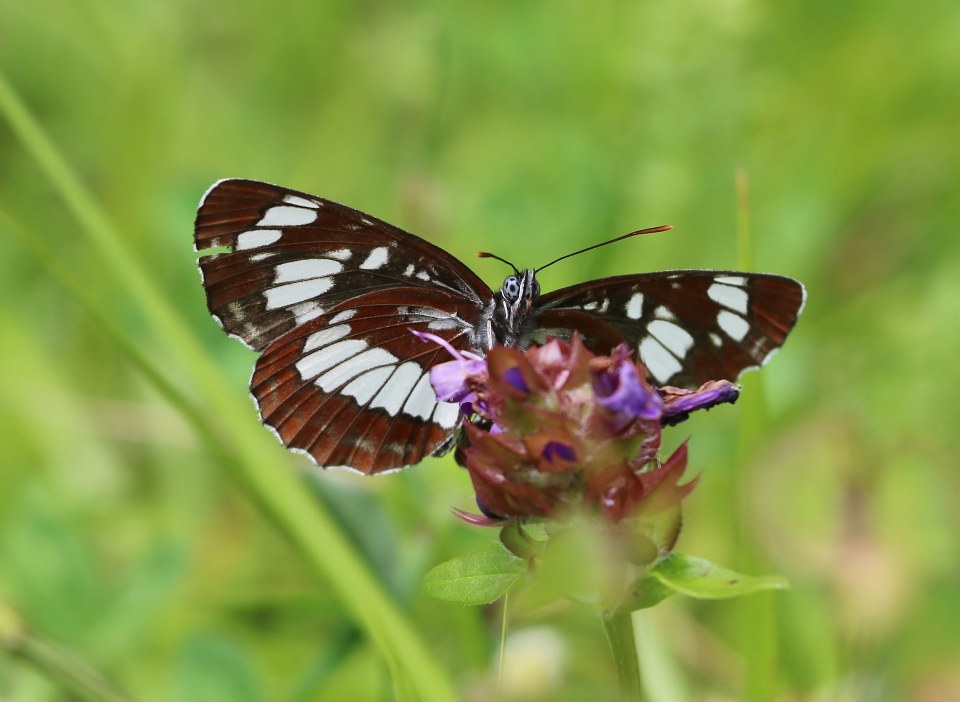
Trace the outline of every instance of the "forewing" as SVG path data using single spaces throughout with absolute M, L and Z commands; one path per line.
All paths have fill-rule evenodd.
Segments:
M 414 464 L 450 445 L 459 421 L 457 404 L 438 403 L 429 382 L 429 367 L 450 357 L 444 349 L 414 337 L 410 328 L 435 333 L 462 350 L 471 347 L 477 320 L 493 294 L 486 285 L 456 258 L 426 241 L 361 212 L 315 196 L 250 180 L 226 180 L 216 183 L 202 199 L 196 219 L 195 246 L 199 252 L 225 247 L 199 258 L 209 310 L 227 332 L 261 353 L 251 380 L 251 391 L 263 420 L 287 447 L 307 453 L 321 466 L 346 466 L 369 474 Z
M 228 250 L 201 256 L 199 262 L 209 310 L 227 332 L 258 351 L 296 327 L 323 317 L 326 312 L 346 300 L 370 292 L 400 288 L 439 289 L 474 305 L 467 315 L 475 317 L 492 294 L 487 285 L 455 257 L 424 240 L 366 214 L 328 200 L 257 181 L 230 179 L 215 183 L 200 202 L 195 225 L 195 247 L 198 252 L 225 246 Z
M 804 306 L 805 290 L 799 282 L 783 276 L 726 271 L 684 270 L 606 278 L 554 291 L 541 297 L 537 322 L 541 334 L 567 336 L 576 329 L 594 349 L 604 351 L 624 340 L 638 351 L 653 382 L 691 388 L 713 379 L 735 380 L 743 371 L 762 366 L 784 342 Z

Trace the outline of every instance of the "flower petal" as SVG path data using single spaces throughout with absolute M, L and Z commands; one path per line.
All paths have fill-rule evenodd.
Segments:
M 662 411 L 662 404 L 658 395 L 642 380 L 636 365 L 628 359 L 624 359 L 617 367 L 595 373 L 593 379 L 593 388 L 598 403 L 607 409 L 624 414 L 632 418 L 655 420 L 660 418 Z
M 468 398 L 471 393 L 470 381 L 482 382 L 486 375 L 486 365 L 484 361 L 464 358 L 463 360 L 453 360 L 435 365 L 430 370 L 430 382 L 438 399 L 447 402 L 459 402 Z

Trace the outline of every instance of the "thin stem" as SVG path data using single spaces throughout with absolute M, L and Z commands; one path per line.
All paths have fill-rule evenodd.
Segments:
M 509 591 L 503 595 L 503 605 L 502 620 L 500 636 L 500 646 L 498 658 L 496 685 L 496 691 L 498 695 L 500 694 L 505 655 L 506 641 L 507 638 L 508 624 Z
M 63 687 L 92 702 L 134 702 L 132 698 L 116 688 L 79 657 L 30 630 L 16 613 L 0 601 L 0 650 L 15 658 L 29 663 L 47 677 L 60 683 Z
M 631 613 L 604 613 L 601 618 L 610 644 L 620 686 L 622 699 L 626 702 L 639 702 L 642 698 L 641 676 L 635 641 L 633 622 Z

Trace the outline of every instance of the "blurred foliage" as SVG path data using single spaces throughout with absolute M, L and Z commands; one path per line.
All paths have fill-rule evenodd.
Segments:
M 220 176 L 244 176 L 277 182 L 353 205 L 429 238 L 468 261 L 479 247 L 528 265 L 642 226 L 673 223 L 676 231 L 589 254 L 544 272 L 545 290 L 600 275 L 675 267 L 736 267 L 737 170 L 749 178 L 753 267 L 801 278 L 809 288 L 810 302 L 788 345 L 762 374 L 746 377 L 744 399 L 670 431 L 670 445 L 691 435 L 691 465 L 703 478 L 689 501 L 681 549 L 750 572 L 783 572 L 793 589 L 750 598 L 748 606 L 672 599 L 641 617 L 652 699 L 960 699 L 960 564 L 960 448 L 956 442 L 959 326 L 960 116 L 960 13 L 953 2 L 762 3 L 748 0 L 586 3 L 352 2 L 230 3 L 0 0 L 0 68 L 230 384 L 244 388 L 254 355 L 223 336 L 206 312 L 190 245 L 194 209 L 203 189 Z M 35 253 L 3 226 L 0 248 L 0 596 L 46 635 L 74 649 L 124 687 L 150 700 L 382 700 L 396 693 L 388 665 L 353 619 L 231 477 L 188 418 L 156 391 Z M 432 565 L 487 544 L 495 535 L 451 519 L 448 507 L 472 508 L 468 480 L 449 458 L 376 480 L 310 472 L 305 476 L 468 699 L 491 698 L 500 613 L 436 604 L 419 593 L 420 578 Z M 184 359 L 117 280 L 36 162 L 0 119 L 0 212 L 47 245 L 109 318 L 191 399 L 204 400 L 184 379 Z M 602 629 L 588 611 L 561 608 L 510 622 L 516 637 L 550 644 L 512 644 L 503 695 L 569 700 L 607 698 L 615 681 Z M 31 670 L 0 658 L 0 700 L 69 699 Z M 474 267 L 493 284 L 504 269 L 489 260 Z M 291 471 L 305 466 L 275 447 Z

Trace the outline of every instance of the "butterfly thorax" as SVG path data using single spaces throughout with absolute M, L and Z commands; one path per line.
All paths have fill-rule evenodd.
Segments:
M 533 269 L 527 269 L 515 275 L 508 276 L 494 296 L 491 323 L 495 342 L 508 346 L 526 346 L 535 327 L 535 317 L 536 304 L 540 294 L 540 288 Z

